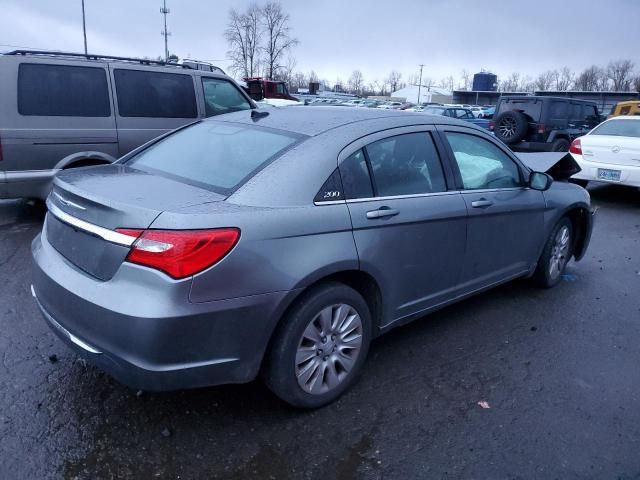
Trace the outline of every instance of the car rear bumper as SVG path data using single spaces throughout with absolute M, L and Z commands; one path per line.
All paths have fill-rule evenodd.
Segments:
M 50 192 L 53 178 L 59 169 L 47 170 L 13 171 L 0 172 L 0 199 L 11 198 L 34 198 L 45 199 Z
M 197 304 L 188 302 L 190 283 L 177 285 L 174 281 L 162 280 L 166 286 L 150 281 L 147 286 L 134 281 L 140 267 L 124 264 L 114 278 L 106 282 L 93 279 L 70 264 L 46 241 L 46 230 L 33 241 L 34 277 L 32 292 L 45 319 L 54 332 L 77 353 L 121 382 L 133 388 L 152 391 L 184 389 L 227 383 L 240 383 L 252 380 L 258 373 L 263 355 L 280 313 L 280 307 L 288 292 L 279 292 Z
M 640 187 L 640 165 L 636 166 L 632 165 L 622 165 L 606 163 L 586 161 L 582 155 L 576 155 L 572 154 L 574 158 L 581 168 L 580 172 L 572 176 L 572 178 L 583 180 L 603 182 L 613 184 L 620 184 L 629 186 Z M 598 169 L 616 170 L 620 171 L 620 181 L 598 178 Z

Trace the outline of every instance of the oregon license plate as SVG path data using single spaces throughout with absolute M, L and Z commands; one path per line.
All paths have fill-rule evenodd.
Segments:
M 598 179 L 606 180 L 611 181 L 620 181 L 621 172 L 620 170 L 602 169 L 598 169 L 597 174 Z

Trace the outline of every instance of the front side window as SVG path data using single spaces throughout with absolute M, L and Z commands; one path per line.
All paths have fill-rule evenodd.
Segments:
M 446 191 L 446 184 L 438 153 L 430 134 L 424 132 L 399 135 L 388 138 L 369 144 L 366 148 L 374 181 L 377 196 L 392 196 L 431 193 Z
M 455 160 L 461 175 L 464 190 L 485 189 L 512 188 L 521 186 L 521 180 L 518 166 L 510 157 L 490 141 L 474 135 L 454 132 L 447 132 L 446 137 L 453 151 Z
M 202 81 L 205 103 L 205 113 L 207 117 L 237 111 L 250 109 L 252 107 L 247 100 L 230 81 L 209 77 L 202 77 Z
M 297 141 L 299 137 L 284 131 L 266 129 L 251 125 L 229 124 L 208 121 L 195 124 L 173 134 L 147 148 L 127 162 L 127 166 L 176 179 L 191 184 L 222 193 L 228 193 L 256 173 L 269 162 Z
M 115 69 L 114 74 L 118 103 L 119 115 L 123 117 L 172 118 L 197 118 L 197 113 L 196 99 L 192 75 L 123 69 Z
M 105 68 L 61 65 L 35 64 L 23 64 L 19 66 L 18 85 L 18 110 L 21 115 L 40 116 L 110 117 L 111 113 L 109 94 Z

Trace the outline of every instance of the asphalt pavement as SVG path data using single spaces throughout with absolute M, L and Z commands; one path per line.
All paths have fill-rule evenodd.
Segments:
M 21 201 L 0 201 L 0 479 L 98 478 L 323 479 L 505 479 L 640 478 L 640 190 L 598 185 L 590 189 L 594 205 L 599 207 L 591 246 L 583 262 L 570 263 L 562 282 L 554 289 L 542 290 L 518 280 L 443 310 L 375 340 L 362 379 L 346 396 L 328 407 L 312 412 L 295 410 L 283 404 L 260 383 L 156 394 L 140 393 L 123 386 L 76 357 L 46 326 L 30 296 L 30 242 L 41 228 L 44 207 Z

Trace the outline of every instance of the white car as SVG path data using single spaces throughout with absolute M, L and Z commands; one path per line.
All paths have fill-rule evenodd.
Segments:
M 640 187 L 640 117 L 620 116 L 601 123 L 587 134 L 574 140 L 570 147 L 570 152 L 582 170 L 571 178 L 574 182 L 584 186 L 590 181 L 598 181 Z
M 401 102 L 388 101 L 376 107 L 376 108 L 383 109 L 398 109 L 404 104 Z
M 469 107 L 468 110 L 470 110 L 476 119 L 477 118 L 483 118 L 485 113 L 485 110 L 481 107 L 477 106 L 479 107 Z

